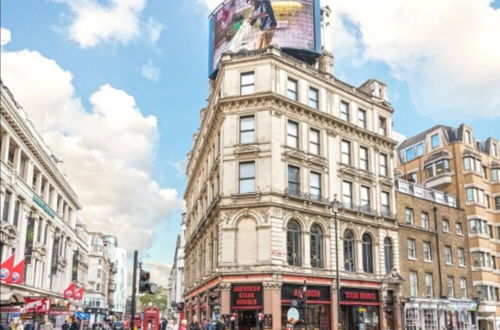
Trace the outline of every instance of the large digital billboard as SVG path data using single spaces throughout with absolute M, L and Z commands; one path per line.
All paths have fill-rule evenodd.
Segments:
M 262 49 L 270 45 L 274 45 L 306 58 L 309 55 L 313 57 L 318 55 L 321 47 L 319 23 L 320 19 L 319 0 L 226 0 L 214 10 L 210 17 L 209 40 L 209 75 L 217 70 L 222 53 L 229 51 L 237 53 L 241 51 Z

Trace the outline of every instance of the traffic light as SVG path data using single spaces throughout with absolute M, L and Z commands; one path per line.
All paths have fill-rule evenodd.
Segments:
M 141 269 L 140 271 L 139 288 L 139 292 L 142 293 L 150 293 L 151 283 L 149 282 L 150 278 L 150 274 L 148 271 Z

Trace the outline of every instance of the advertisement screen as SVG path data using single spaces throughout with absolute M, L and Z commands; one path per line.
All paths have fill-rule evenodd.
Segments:
M 319 0 L 225 0 L 212 14 L 210 18 L 209 55 L 209 75 L 217 69 L 222 53 L 229 51 L 236 52 L 262 49 L 270 45 L 274 45 L 284 49 L 296 50 L 305 53 L 320 53 L 319 16 Z

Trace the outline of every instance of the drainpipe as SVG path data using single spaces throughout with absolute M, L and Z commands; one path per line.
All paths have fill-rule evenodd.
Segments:
M 436 236 L 436 246 L 438 262 L 437 263 L 438 267 L 438 271 L 440 287 L 439 289 L 440 297 L 444 297 L 443 290 L 442 272 L 441 265 L 441 261 L 440 244 L 438 227 L 437 208 L 433 202 L 433 210 L 435 226 Z

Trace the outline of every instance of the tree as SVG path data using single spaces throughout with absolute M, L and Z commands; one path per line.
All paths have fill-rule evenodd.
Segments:
M 138 301 L 141 308 L 141 310 L 143 310 L 148 306 L 150 305 L 158 307 L 161 312 L 163 312 L 167 310 L 168 306 L 168 291 L 164 288 L 162 286 L 158 286 L 155 294 L 145 294 L 139 297 Z

